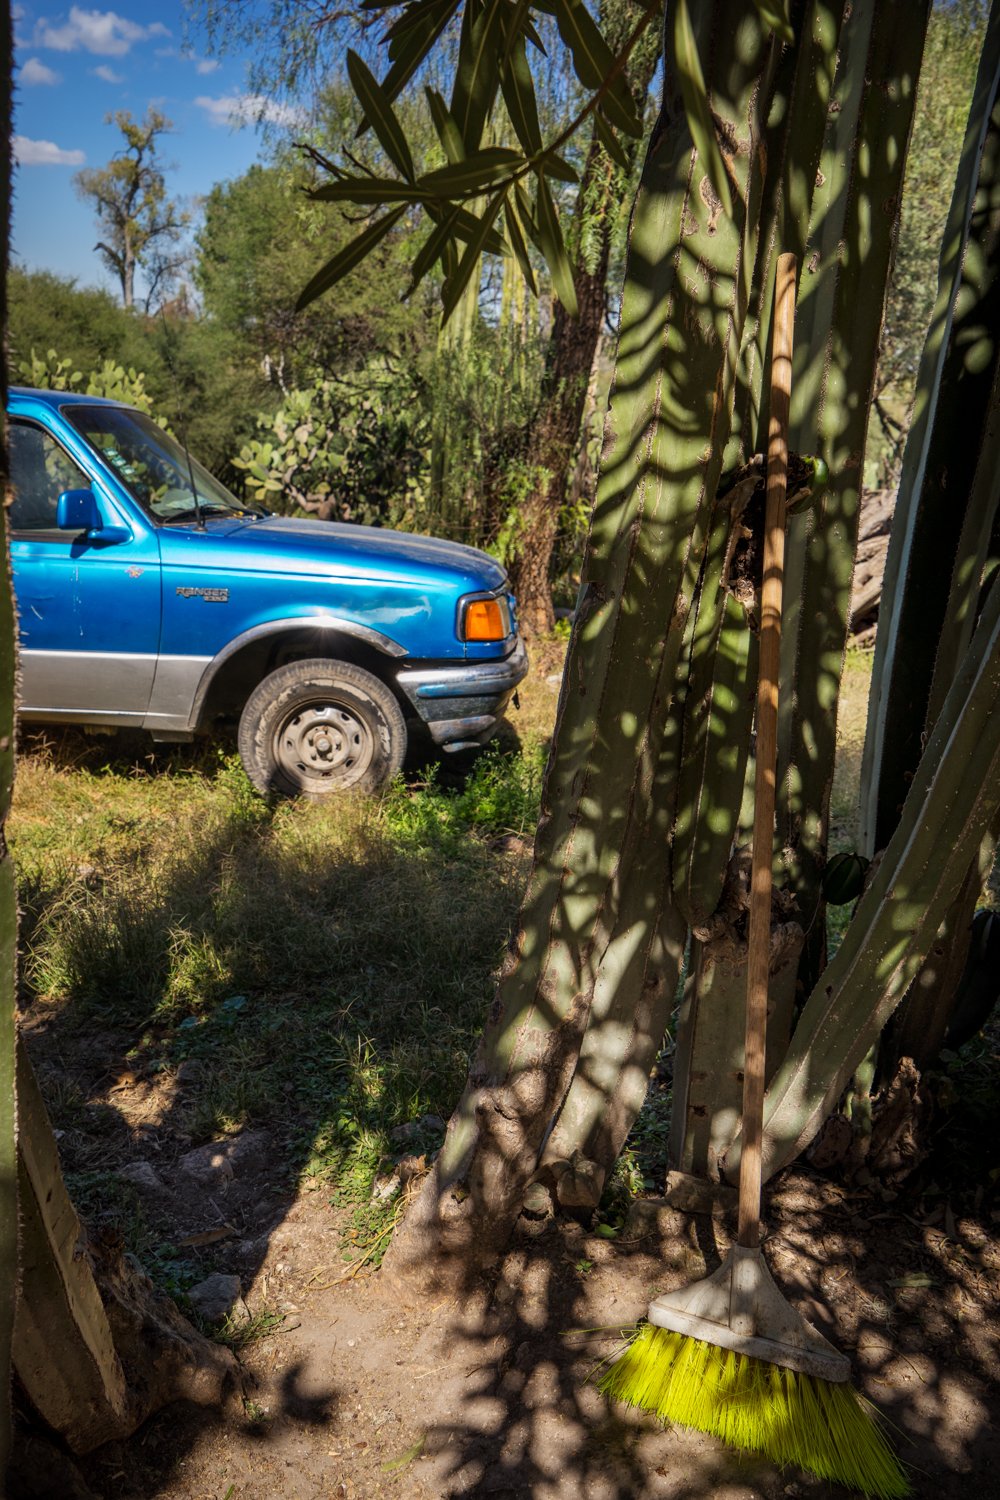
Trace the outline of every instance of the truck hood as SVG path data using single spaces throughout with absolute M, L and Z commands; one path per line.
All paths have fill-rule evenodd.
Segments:
M 210 519 L 206 529 L 217 537 L 224 534 L 226 552 L 232 566 L 271 571 L 313 572 L 400 581 L 445 580 L 466 592 L 497 589 L 505 583 L 506 571 L 491 557 L 473 547 L 430 537 L 355 524 L 273 516 L 232 522 Z M 175 533 L 183 528 L 165 527 L 161 535 Z

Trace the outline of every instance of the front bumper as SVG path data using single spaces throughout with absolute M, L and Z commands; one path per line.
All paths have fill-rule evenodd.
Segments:
M 502 660 L 466 661 L 460 665 L 398 670 L 397 683 L 437 744 L 448 752 L 485 744 L 495 731 L 508 701 L 528 670 L 528 657 L 523 641 L 519 637 L 512 652 Z

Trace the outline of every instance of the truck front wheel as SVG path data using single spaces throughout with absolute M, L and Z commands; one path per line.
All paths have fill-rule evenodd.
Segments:
M 261 793 L 320 798 L 351 789 L 370 792 L 385 784 L 401 767 L 406 749 L 406 727 L 400 708 L 390 689 L 371 673 L 351 664 L 319 659 L 293 662 L 276 670 L 261 681 L 247 701 L 240 719 L 238 738 L 240 756 L 249 779 Z

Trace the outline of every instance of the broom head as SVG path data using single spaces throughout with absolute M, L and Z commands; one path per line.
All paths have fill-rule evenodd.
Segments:
M 599 1389 L 612 1398 L 653 1413 L 664 1422 L 691 1427 L 714 1435 L 739 1451 L 758 1453 L 779 1466 L 793 1465 L 883 1500 L 909 1494 L 907 1479 L 881 1429 L 877 1413 L 849 1384 L 850 1362 L 786 1302 L 772 1280 L 760 1252 L 734 1245 L 726 1261 L 711 1277 L 655 1300 L 649 1310 L 649 1322 L 598 1382 Z

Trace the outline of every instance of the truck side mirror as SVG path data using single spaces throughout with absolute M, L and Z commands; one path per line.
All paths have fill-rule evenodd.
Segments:
M 87 487 L 63 491 L 57 499 L 56 522 L 58 529 L 85 533 L 88 541 L 97 544 L 115 544 L 131 540 L 131 534 L 125 527 L 105 525 L 93 491 Z
M 104 524 L 93 491 L 89 488 L 78 488 L 64 491 L 58 496 L 56 514 L 56 524 L 59 529 L 73 531 L 100 531 Z

